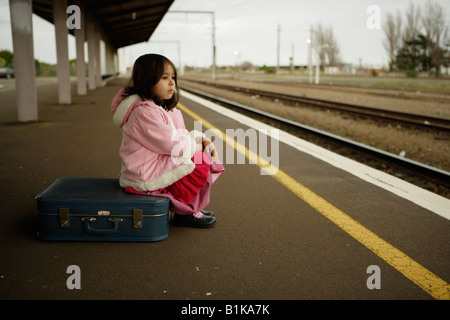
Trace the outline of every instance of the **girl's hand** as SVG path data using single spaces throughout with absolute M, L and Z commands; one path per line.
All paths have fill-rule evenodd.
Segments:
M 204 148 L 203 141 L 202 142 L 203 138 L 201 137 L 197 137 L 195 138 L 196 144 L 196 146 L 195 151 L 198 152 L 202 152 Z
M 217 160 L 218 156 L 215 145 L 214 145 L 210 139 L 204 138 L 203 141 L 203 151 L 207 153 L 211 153 L 213 160 Z

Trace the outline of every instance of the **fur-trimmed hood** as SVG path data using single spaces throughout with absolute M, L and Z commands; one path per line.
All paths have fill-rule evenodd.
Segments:
M 121 88 L 114 98 L 111 104 L 111 110 L 113 114 L 113 122 L 117 127 L 121 128 L 126 121 L 127 121 L 130 114 L 133 109 L 136 105 L 132 104 L 137 101 L 143 101 L 138 95 L 132 95 L 124 99 L 123 96 L 125 93 L 125 88 Z

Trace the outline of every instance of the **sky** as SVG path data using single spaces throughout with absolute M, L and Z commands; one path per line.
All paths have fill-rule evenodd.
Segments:
M 247 61 L 257 65 L 276 66 L 278 53 L 278 33 L 280 45 L 279 49 L 280 65 L 288 65 L 292 55 L 295 65 L 306 65 L 308 60 L 308 41 L 311 26 L 316 26 L 319 22 L 325 27 L 332 28 L 340 50 L 341 62 L 375 68 L 386 66 L 388 61 L 386 51 L 383 46 L 386 37 L 383 28 L 384 21 L 388 13 L 396 13 L 398 9 L 403 17 L 410 3 L 423 6 L 426 0 L 243 0 L 175 0 L 149 41 L 124 48 L 119 51 L 122 68 L 126 65 L 131 66 L 140 55 L 151 52 L 164 54 L 176 64 L 203 67 L 212 65 L 212 15 L 195 13 L 173 13 L 169 11 L 213 11 L 215 26 L 216 66 L 233 65 Z M 53 44 L 55 40 L 54 26 L 33 14 L 34 49 L 35 58 L 43 62 L 56 63 L 56 49 Z M 12 50 L 12 41 L 8 0 L 0 0 L 0 50 L 5 49 Z M 444 7 L 447 23 L 450 26 L 450 0 L 432 0 Z M 75 39 L 69 35 L 69 59 L 75 59 Z

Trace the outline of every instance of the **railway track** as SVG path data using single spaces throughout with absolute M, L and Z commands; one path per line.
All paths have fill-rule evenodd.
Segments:
M 282 102 L 293 104 L 304 105 L 312 107 L 321 108 L 325 110 L 335 110 L 341 112 L 349 113 L 357 116 L 375 119 L 390 123 L 400 124 L 440 132 L 450 133 L 450 120 L 441 118 L 406 113 L 376 108 L 355 105 L 337 102 L 285 94 L 261 90 L 225 85 L 212 82 L 188 79 L 187 81 L 210 86 L 231 91 L 240 92 L 246 94 L 273 99 Z
M 423 188 L 439 194 L 450 199 L 450 172 L 443 170 L 397 155 L 345 138 L 314 128 L 274 115 L 225 99 L 185 86 L 179 85 L 180 89 L 187 91 L 201 97 L 250 116 L 257 119 L 288 131 L 302 138 L 324 147 L 345 156 L 391 174 Z

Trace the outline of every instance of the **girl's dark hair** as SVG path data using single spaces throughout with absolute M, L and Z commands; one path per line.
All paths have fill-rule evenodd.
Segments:
M 132 75 L 125 90 L 125 94 L 122 96 L 125 98 L 136 93 L 142 100 L 151 100 L 168 111 L 174 108 L 178 104 L 179 98 L 179 89 L 177 83 L 177 72 L 175 66 L 170 60 L 163 56 L 158 54 L 146 54 L 139 57 L 135 62 L 133 68 Z M 173 68 L 175 76 L 175 91 L 171 99 L 165 100 L 161 100 L 152 94 L 152 89 L 163 76 L 166 63 L 168 64 Z

